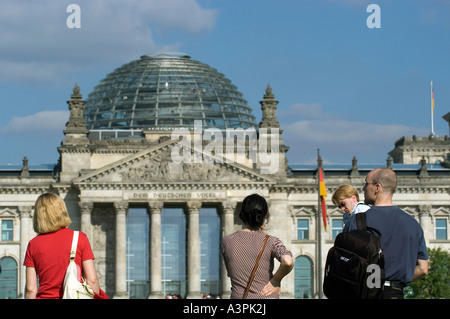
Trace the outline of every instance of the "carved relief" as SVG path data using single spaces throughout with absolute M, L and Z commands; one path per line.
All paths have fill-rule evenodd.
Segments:
M 186 162 L 177 163 L 173 162 L 171 156 L 172 145 L 168 144 L 158 149 L 155 149 L 133 155 L 114 164 L 80 178 L 78 181 L 85 182 L 156 182 L 215 181 L 247 181 L 251 180 L 258 181 L 268 181 L 256 173 L 225 163 L 214 163 L 204 160 L 200 163 L 184 163 Z
M 170 150 L 147 158 L 133 167 L 119 173 L 123 181 L 178 181 L 189 180 L 193 181 L 208 180 L 217 180 L 226 175 L 226 171 L 223 167 L 204 162 L 202 163 L 183 163 L 177 164 L 173 163 L 170 157 Z

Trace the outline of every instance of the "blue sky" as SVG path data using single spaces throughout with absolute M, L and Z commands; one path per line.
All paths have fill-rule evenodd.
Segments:
M 31 164 L 56 163 L 68 113 L 67 102 L 74 86 L 77 82 L 85 99 L 101 79 L 116 68 L 147 53 L 162 51 L 183 52 L 221 72 L 237 86 L 253 109 L 258 123 L 261 118 L 260 101 L 269 82 L 279 103 L 277 115 L 282 126 L 284 142 L 290 147 L 288 154 L 289 164 L 315 163 L 318 148 L 326 163 L 350 164 L 354 155 L 361 164 L 384 163 L 396 140 L 403 136 L 428 136 L 431 130 L 430 99 L 430 80 L 434 85 L 435 100 L 434 131 L 439 136 L 449 135 L 448 124 L 442 118 L 450 109 L 450 0 L 240 0 L 108 0 L 58 0 L 23 1 L 3 0 L 0 12 L 0 94 L 1 101 L 0 134 L 0 164 L 20 164 L 25 155 Z M 81 29 L 71 29 L 66 26 L 67 6 L 73 2 L 81 7 Z M 366 21 L 370 14 L 365 10 L 370 3 L 380 6 L 381 28 L 368 28 Z

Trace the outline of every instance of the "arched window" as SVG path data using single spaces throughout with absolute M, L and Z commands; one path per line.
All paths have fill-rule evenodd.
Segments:
M 9 257 L 5 257 L 0 260 L 1 269 L 0 276 L 0 299 L 17 299 L 17 262 L 13 258 Z
M 300 299 L 313 298 L 313 272 L 312 263 L 311 259 L 305 256 L 298 256 L 295 261 L 294 270 L 295 298 Z

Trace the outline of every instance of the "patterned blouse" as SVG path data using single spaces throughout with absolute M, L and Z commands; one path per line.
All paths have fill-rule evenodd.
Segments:
M 238 231 L 224 237 L 222 241 L 222 252 L 227 270 L 228 275 L 231 280 L 231 299 L 242 299 L 249 281 L 250 276 L 263 243 L 266 234 L 261 231 Z M 263 296 L 260 292 L 273 276 L 274 262 L 275 257 L 279 262 L 283 255 L 293 255 L 286 248 L 280 239 L 270 236 L 268 240 L 263 253 L 253 282 L 248 295 L 247 299 L 277 299 L 280 297 L 277 293 L 267 296 Z

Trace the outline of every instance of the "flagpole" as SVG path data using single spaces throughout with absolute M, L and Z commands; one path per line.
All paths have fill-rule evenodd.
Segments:
M 321 219 L 322 215 L 321 208 L 320 182 L 320 170 L 322 166 L 322 160 L 320 156 L 320 148 L 317 151 L 317 158 L 318 168 L 317 172 L 318 190 L 318 211 L 316 223 L 317 223 L 317 238 L 318 242 L 317 247 L 317 261 L 318 259 L 317 273 L 318 285 L 319 299 L 323 299 L 322 286 L 322 256 L 321 225 Z
M 431 134 L 432 136 L 436 135 L 434 133 L 434 96 L 433 87 L 433 83 L 431 80 Z

